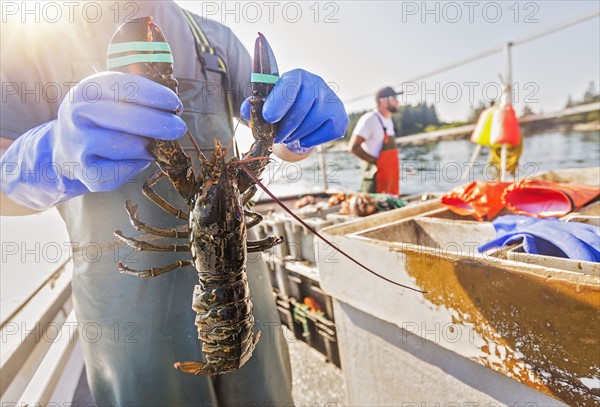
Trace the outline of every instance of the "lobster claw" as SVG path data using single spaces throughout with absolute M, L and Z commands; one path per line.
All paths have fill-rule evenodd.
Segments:
M 255 140 L 247 153 L 243 155 L 242 159 L 252 159 L 243 167 L 244 171 L 239 174 L 238 186 L 241 194 L 256 183 L 247 172 L 251 171 L 258 178 L 269 161 L 276 132 L 276 124 L 270 123 L 263 118 L 262 111 L 267 97 L 279 79 L 279 70 L 272 49 L 264 36 L 259 32 L 255 44 L 253 70 L 251 77 L 251 84 L 252 94 L 248 101 L 250 108 L 250 126 Z
M 265 99 L 279 78 L 279 71 L 274 54 L 268 42 L 262 33 L 258 32 L 258 37 L 255 42 L 254 57 L 253 70 L 251 78 L 252 86 L 252 95 L 257 98 Z
M 127 21 L 118 28 L 111 40 L 108 50 L 107 66 L 110 70 L 140 75 L 166 86 L 178 94 L 178 83 L 173 74 L 173 60 L 170 47 L 161 29 L 152 22 L 153 16 L 147 16 Z

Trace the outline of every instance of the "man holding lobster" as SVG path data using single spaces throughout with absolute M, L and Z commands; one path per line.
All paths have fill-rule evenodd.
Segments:
M 106 47 L 114 31 L 124 21 L 116 21 L 108 3 L 102 3 L 102 16 L 93 22 L 81 17 L 65 24 L 25 23 L 9 18 L 2 31 L 2 117 L 0 133 L 3 151 L 1 193 L 2 215 L 26 215 L 56 207 L 66 223 L 71 241 L 82 247 L 92 242 L 103 249 L 101 257 L 91 263 L 80 251 L 74 250 L 73 300 L 79 324 L 94 323 L 102 329 L 97 342 L 82 341 L 88 381 L 97 405 L 240 406 L 292 403 L 288 358 L 263 261 L 248 262 L 248 277 L 252 293 L 257 328 L 265 331 L 250 361 L 235 373 L 209 378 L 186 375 L 170 367 L 176 360 L 202 359 L 190 303 L 191 291 L 197 281 L 195 273 L 184 270 L 167 274 L 151 280 L 119 275 L 117 261 L 133 262 L 138 270 L 177 261 L 190 253 L 136 253 L 119 246 L 112 233 L 117 227 L 134 236 L 122 204 L 129 198 L 139 204 L 142 216 L 161 228 L 173 228 L 173 220 L 141 195 L 141 184 L 156 170 L 146 148 L 151 139 L 179 140 L 188 129 L 203 153 L 211 153 L 215 138 L 227 145 L 231 137 L 231 116 L 238 116 L 251 71 L 251 57 L 227 27 L 184 11 L 172 1 L 136 2 L 136 13 L 131 18 L 151 15 L 170 41 L 180 96 L 165 87 L 139 76 L 110 72 L 96 74 L 106 66 Z M 263 110 L 264 119 L 279 126 L 273 151 L 287 161 L 305 158 L 314 146 L 342 137 L 349 120 L 338 97 L 314 89 L 328 89 L 322 78 L 298 68 L 281 76 Z M 180 198 L 167 183 L 155 186 L 158 193 L 176 206 L 183 206 Z M 108 335 L 115 326 L 130 330 L 129 340 Z M 242 117 L 248 121 L 246 109 L 242 109 Z

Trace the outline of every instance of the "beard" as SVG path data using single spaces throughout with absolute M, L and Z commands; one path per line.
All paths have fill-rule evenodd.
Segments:
M 390 113 L 395 113 L 399 111 L 398 107 L 394 106 L 388 104 L 386 108 Z

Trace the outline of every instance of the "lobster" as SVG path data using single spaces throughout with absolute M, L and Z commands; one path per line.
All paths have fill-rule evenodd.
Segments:
M 257 241 L 246 241 L 247 229 L 261 223 L 262 215 L 244 208 L 256 191 L 257 184 L 293 217 L 334 249 L 368 271 L 393 284 L 418 291 L 381 276 L 347 255 L 295 215 L 263 186 L 259 178 L 269 160 L 275 136 L 275 125 L 266 122 L 262 116 L 263 104 L 278 78 L 278 68 L 273 52 L 265 37 L 260 32 L 255 44 L 252 89 L 250 100 L 251 124 L 254 141 L 248 152 L 239 159 L 225 160 L 226 153 L 218 140 L 210 158 L 206 158 L 189 135 L 198 155 L 200 170 L 195 174 L 190 158 L 177 141 L 152 140 L 148 148 L 159 168 L 143 185 L 142 192 L 151 201 L 173 216 L 189 223 L 169 230 L 149 226 L 138 218 L 136 205 L 128 200 L 125 204 L 131 223 L 136 230 L 167 238 L 188 239 L 188 244 L 159 245 L 125 236 L 119 229 L 114 232 L 118 239 L 139 251 L 191 252 L 191 259 L 145 270 L 133 270 L 120 261 L 118 265 L 120 272 L 140 277 L 154 277 L 182 267 L 194 266 L 200 280 L 193 293 L 192 306 L 197 315 L 195 321 L 206 362 L 197 361 L 175 362 L 174 367 L 185 373 L 209 376 L 228 373 L 239 368 L 249 360 L 261 334 L 253 332 L 254 320 L 246 272 L 247 253 L 267 250 L 283 241 L 282 237 L 269 236 Z M 168 87 L 177 93 L 177 81 L 173 76 L 173 65 L 169 48 L 163 33 L 152 21 L 152 17 L 142 17 L 123 24 L 114 35 L 109 48 L 109 68 L 144 76 Z M 159 196 L 152 188 L 158 182 L 166 177 L 189 206 L 189 214 L 176 208 Z
M 135 249 L 145 251 L 191 251 L 191 259 L 178 261 L 170 265 L 135 271 L 119 261 L 119 272 L 140 277 L 154 277 L 181 267 L 194 266 L 200 280 L 194 289 L 192 307 L 196 313 L 196 324 L 206 362 L 194 361 L 178 362 L 173 366 L 183 372 L 199 375 L 223 374 L 238 369 L 249 359 L 260 337 L 260 332 L 253 334 L 254 320 L 246 270 L 247 252 L 262 251 L 282 242 L 282 238 L 272 236 L 256 241 L 246 241 L 247 228 L 257 225 L 262 219 L 262 215 L 243 208 L 257 190 L 248 174 L 240 171 L 237 160 L 225 161 L 226 152 L 218 141 L 208 160 L 196 146 L 200 168 L 197 174 L 193 170 L 192 161 L 177 141 L 152 140 L 148 148 L 160 168 L 144 183 L 142 191 L 147 198 L 175 217 L 188 222 L 186 226 L 168 230 L 151 227 L 137 217 L 137 206 L 128 200 L 125 204 L 132 225 L 136 230 L 168 238 L 187 239 L 189 244 L 158 245 L 124 236 L 120 230 L 115 231 L 116 237 Z M 173 75 L 173 65 L 169 57 L 164 35 L 158 26 L 152 22 L 152 17 L 144 17 L 124 23 L 113 36 L 109 50 L 109 67 L 144 76 L 177 91 L 177 82 Z M 252 86 L 252 95 L 250 99 L 253 135 L 255 140 L 250 150 L 240 161 L 247 161 L 247 167 L 258 177 L 269 161 L 275 132 L 274 126 L 262 120 L 262 105 L 273 84 L 255 82 Z M 274 78 L 278 75 L 276 60 L 265 37 L 260 33 L 256 43 L 254 72 Z M 167 178 L 188 204 L 189 214 L 175 208 L 156 193 L 152 187 L 163 178 Z M 162 62 L 142 62 L 118 66 L 118 59 L 141 53 L 143 58 Z M 139 42 L 151 43 L 140 47 Z M 163 55 L 157 58 L 146 55 Z

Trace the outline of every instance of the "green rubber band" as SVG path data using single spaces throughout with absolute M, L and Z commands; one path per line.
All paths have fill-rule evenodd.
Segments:
M 260 83 L 271 84 L 275 84 L 279 81 L 279 76 L 275 75 L 256 73 L 252 73 L 251 76 L 251 82 L 256 83 L 256 82 Z
M 126 52 L 145 51 L 164 51 L 171 52 L 169 44 L 165 42 L 129 42 L 110 44 L 108 48 L 108 55 Z
M 111 69 L 128 65 L 136 63 L 153 63 L 157 62 L 162 63 L 174 63 L 173 58 L 171 54 L 135 54 L 121 57 L 113 58 L 108 58 L 107 63 L 108 69 Z

